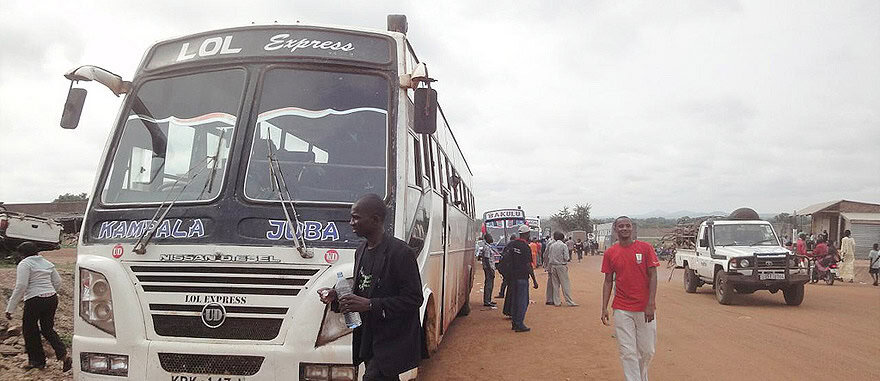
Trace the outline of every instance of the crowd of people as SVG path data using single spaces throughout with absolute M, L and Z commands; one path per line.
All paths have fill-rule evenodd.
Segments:
M 633 224 L 630 218 L 623 216 L 614 220 L 613 227 L 619 241 L 604 252 L 601 270 L 605 275 L 602 296 L 601 324 L 608 325 L 613 321 L 621 362 L 626 380 L 648 380 L 648 369 L 655 350 L 656 335 L 655 302 L 659 261 L 652 245 L 635 239 Z M 529 279 L 534 290 L 540 288 L 533 270 L 540 267 L 547 274 L 546 291 L 546 305 L 578 307 L 572 296 L 568 267 L 576 254 L 580 263 L 584 255 L 598 255 L 598 245 L 593 241 L 574 240 L 558 231 L 543 240 L 529 239 L 530 229 L 523 224 L 498 254 L 493 237 L 486 233 L 477 244 L 477 256 L 482 264 L 484 272 L 483 306 L 493 309 L 497 308 L 497 304 L 491 300 L 496 271 L 501 274 L 502 280 L 500 291 L 496 298 L 504 298 L 503 315 L 511 320 L 511 329 L 515 332 L 527 332 L 531 329 L 524 323 L 529 304 Z M 612 289 L 615 293 L 609 313 Z M 500 261 L 495 262 L 500 253 Z

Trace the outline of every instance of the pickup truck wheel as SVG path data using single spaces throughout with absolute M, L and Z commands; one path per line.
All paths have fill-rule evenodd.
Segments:
M 688 265 L 685 265 L 683 279 L 685 291 L 688 293 L 695 293 L 698 287 L 698 283 L 697 278 L 693 270 L 690 269 Z
M 728 305 L 733 302 L 734 294 L 734 290 L 733 286 L 729 282 L 727 274 L 722 270 L 716 272 L 714 281 L 715 287 L 715 292 L 716 298 L 719 303 L 723 305 Z
M 798 284 L 796 285 L 792 285 L 784 289 L 783 290 L 784 298 L 787 305 L 797 306 L 801 304 L 804 298 L 804 284 Z

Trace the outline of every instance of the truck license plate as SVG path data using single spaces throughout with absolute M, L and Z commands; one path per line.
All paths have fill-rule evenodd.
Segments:
M 783 273 L 760 273 L 759 275 L 759 279 L 762 280 L 781 280 L 785 279 L 785 274 Z
M 198 375 L 171 375 L 171 381 L 246 381 L 246 377 L 234 376 Z

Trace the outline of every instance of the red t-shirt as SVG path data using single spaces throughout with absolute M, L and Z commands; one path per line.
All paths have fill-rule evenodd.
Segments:
M 647 243 L 637 240 L 625 248 L 618 243 L 605 251 L 601 272 L 608 274 L 615 274 L 616 290 L 612 308 L 629 311 L 640 312 L 644 311 L 648 303 L 649 289 L 649 278 L 647 272 L 648 267 L 659 267 L 659 261 L 652 246 Z

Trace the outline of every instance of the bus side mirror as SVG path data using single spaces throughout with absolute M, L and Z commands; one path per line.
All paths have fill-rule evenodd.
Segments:
M 71 87 L 69 91 L 67 99 L 65 103 L 60 125 L 63 129 L 75 129 L 78 125 L 83 108 L 87 93 L 87 90 L 82 88 L 75 88 Z
M 436 132 L 437 124 L 437 91 L 430 88 L 417 88 L 414 92 L 414 124 L 413 128 L 416 133 L 423 134 L 432 134 Z

